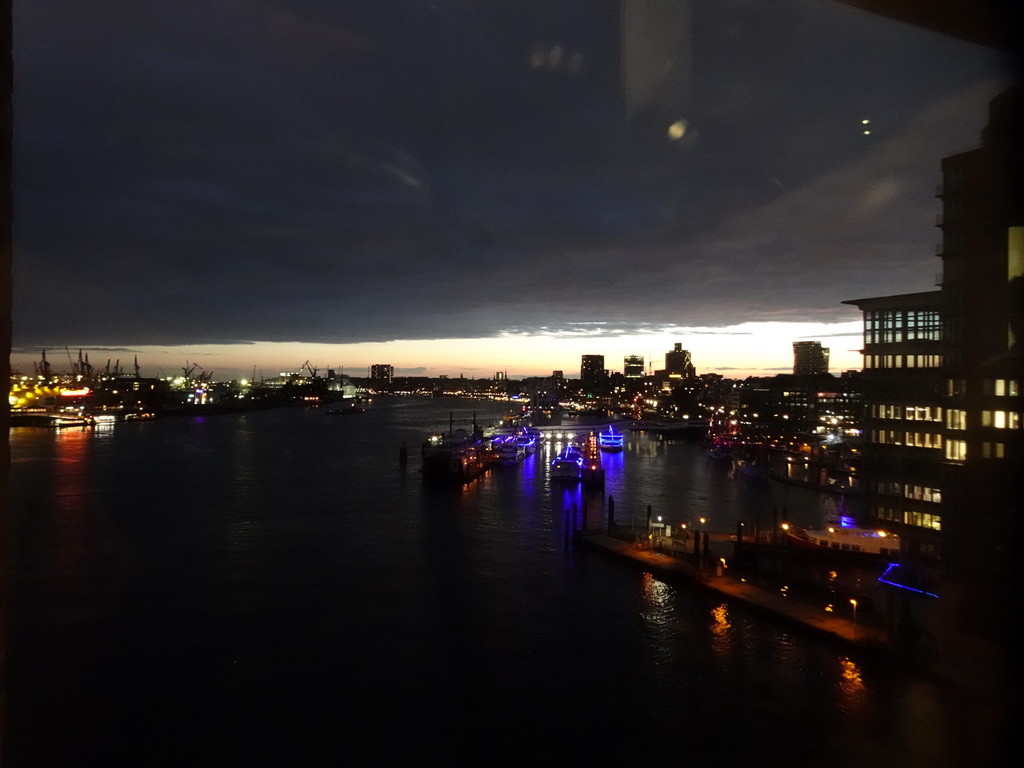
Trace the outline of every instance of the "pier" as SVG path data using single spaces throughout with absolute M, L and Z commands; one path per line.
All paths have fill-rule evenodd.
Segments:
M 880 650 L 887 646 L 888 640 L 885 630 L 856 617 L 856 607 L 852 606 L 853 618 L 793 598 L 783 591 L 762 586 L 745 577 L 731 574 L 721 560 L 699 551 L 706 548 L 693 544 L 672 549 L 654 546 L 645 530 L 617 528 L 612 532 L 596 529 L 583 529 L 575 532 L 574 539 L 580 545 L 642 568 L 669 583 L 681 583 L 701 588 L 752 610 L 772 615 L 813 632 L 864 648 Z M 707 534 L 709 540 L 730 541 L 727 534 Z M 693 550 L 698 550 L 697 562 L 693 562 Z

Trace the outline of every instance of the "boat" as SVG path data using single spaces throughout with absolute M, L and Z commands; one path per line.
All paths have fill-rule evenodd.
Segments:
M 733 453 L 733 465 L 738 472 L 750 478 L 757 480 L 767 480 L 770 475 L 770 461 L 768 444 L 759 442 L 738 444 Z
M 524 451 L 524 456 L 532 455 L 539 444 L 541 433 L 537 430 L 526 429 L 515 436 L 515 444 Z
M 600 450 L 611 453 L 614 452 L 621 452 L 624 448 L 624 435 L 616 430 L 613 425 L 608 425 L 607 429 L 601 431 L 598 435 L 598 442 Z
M 462 429 L 447 433 L 435 434 L 428 438 L 421 447 L 422 471 L 424 479 L 458 482 L 464 484 L 470 483 L 491 468 L 496 461 L 496 455 L 491 451 L 485 450 L 478 432 L 469 433 Z
M 570 444 L 563 448 L 551 462 L 549 470 L 549 477 L 554 479 L 580 480 L 583 464 L 583 455 L 577 446 Z
M 518 463 L 524 460 L 527 454 L 524 446 L 520 445 L 519 441 L 515 435 L 500 435 L 494 437 L 491 442 L 492 451 L 496 454 L 499 463 L 504 464 L 513 464 Z
M 156 418 L 156 413 L 145 411 L 134 411 L 132 412 L 128 412 L 124 414 L 124 421 L 135 421 L 152 420 Z
M 824 529 L 818 530 L 787 531 L 788 543 L 798 546 L 828 549 L 874 555 L 891 556 L 898 555 L 900 550 L 899 536 L 884 530 L 862 528 L 849 515 L 843 515 L 828 524 Z
M 39 408 L 24 408 L 10 411 L 10 423 L 11 427 L 30 426 L 46 427 L 57 429 L 73 427 L 86 427 L 95 425 L 93 418 L 77 409 L 62 409 L 58 410 Z
M 353 405 L 349 405 L 349 406 L 328 410 L 326 414 L 332 416 L 345 415 L 351 415 L 365 413 L 367 409 Z
M 733 462 L 735 469 L 742 474 L 753 479 L 760 480 L 767 480 L 769 477 L 769 465 L 765 462 L 754 459 L 746 458 L 741 459 L 734 459 Z
M 738 442 L 737 438 L 733 435 L 718 435 L 713 438 L 707 453 L 710 458 L 721 461 L 731 461 L 735 452 Z

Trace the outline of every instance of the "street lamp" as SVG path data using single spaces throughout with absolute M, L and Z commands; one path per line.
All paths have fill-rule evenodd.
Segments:
M 856 639 L 857 631 L 857 607 L 858 603 L 856 599 L 852 598 L 849 601 L 853 608 L 853 615 L 854 619 L 853 628 L 853 638 Z

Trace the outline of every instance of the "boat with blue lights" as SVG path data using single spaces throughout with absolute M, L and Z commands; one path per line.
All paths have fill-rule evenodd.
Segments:
M 570 444 L 563 448 L 551 462 L 549 470 L 549 478 L 556 479 L 579 480 L 582 474 L 583 460 L 583 454 L 577 446 Z
M 898 535 L 887 531 L 860 527 L 854 519 L 847 515 L 841 515 L 835 520 L 828 523 L 824 529 L 818 530 L 787 531 L 788 543 L 798 546 L 820 548 L 865 554 L 891 557 L 900 554 L 900 540 Z
M 525 456 L 532 455 L 536 450 L 540 442 L 541 434 L 539 430 L 525 429 L 515 436 L 516 445 L 523 449 Z
M 527 454 L 524 446 L 520 445 L 518 438 L 514 435 L 499 435 L 492 438 L 491 445 L 492 450 L 501 464 L 515 464 L 524 460 Z
M 600 450 L 608 453 L 621 452 L 624 448 L 624 435 L 616 430 L 613 425 L 609 424 L 606 429 L 602 430 L 598 435 L 598 442 Z

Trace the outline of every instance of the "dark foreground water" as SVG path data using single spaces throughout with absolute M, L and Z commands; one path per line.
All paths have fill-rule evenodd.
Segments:
M 425 487 L 417 470 L 419 441 L 435 429 L 493 420 L 503 406 L 462 401 L 400 399 L 375 402 L 365 415 L 333 419 L 318 409 L 286 409 L 244 415 L 162 420 L 87 431 L 12 430 L 12 590 L 10 614 L 6 740 L 9 766 L 366 765 L 545 765 L 562 763 L 781 766 L 989 766 L 1002 756 L 1000 712 L 985 700 L 917 677 L 697 593 L 567 544 L 564 512 L 576 503 L 594 526 L 604 521 L 604 501 L 547 481 L 544 455 L 496 471 L 464 490 Z M 757 484 L 711 463 L 696 445 L 632 434 L 624 454 L 606 459 L 618 520 L 643 519 L 647 505 L 673 522 L 707 516 L 710 529 L 731 530 L 737 520 L 769 522 L 773 506 L 798 524 L 817 522 L 835 507 L 835 498 L 775 482 Z M 410 447 L 409 464 L 398 466 L 401 441 Z

